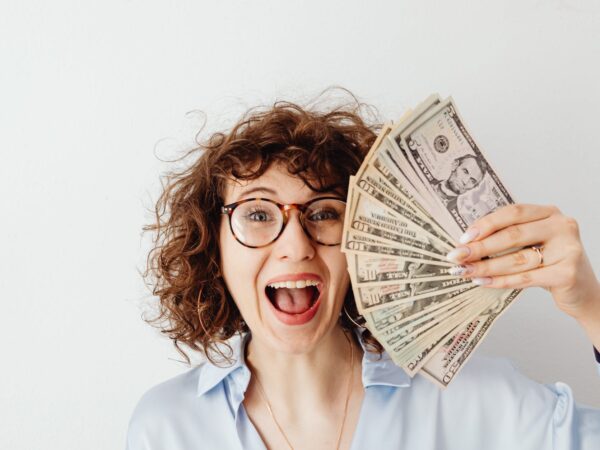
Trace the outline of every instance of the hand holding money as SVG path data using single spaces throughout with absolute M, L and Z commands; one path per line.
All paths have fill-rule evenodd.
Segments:
M 434 94 L 394 125 L 385 126 L 355 176 L 350 179 L 342 250 L 346 253 L 357 308 L 366 321 L 366 326 L 384 347 L 393 360 L 412 376 L 419 372 L 443 387 L 447 386 L 483 339 L 496 319 L 504 312 L 525 286 L 540 285 L 549 287 L 560 307 L 567 311 L 592 311 L 591 305 L 598 307 L 600 300 L 589 303 L 582 298 L 596 298 L 600 289 L 582 250 L 575 225 L 555 208 L 530 205 L 515 205 L 512 197 L 467 129 L 452 99 L 442 100 Z M 591 283 L 577 284 L 579 270 Z
M 453 250 L 454 261 L 461 264 L 452 271 L 458 275 L 471 278 L 480 285 L 490 288 L 509 288 L 544 287 L 551 293 L 559 309 L 582 323 L 596 347 L 600 347 L 600 342 L 591 337 L 600 331 L 589 322 L 600 324 L 600 286 L 582 244 L 576 220 L 566 216 L 555 206 L 515 204 L 500 209 L 474 222 L 460 240 L 462 245 Z M 515 248 L 522 248 L 521 250 L 493 258 L 485 258 Z

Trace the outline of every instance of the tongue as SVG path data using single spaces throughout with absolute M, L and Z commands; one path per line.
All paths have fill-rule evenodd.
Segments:
M 306 288 L 302 288 L 298 289 L 294 288 L 290 289 L 286 288 L 277 288 L 275 292 L 274 302 L 277 308 L 282 311 L 291 314 L 296 314 L 305 312 L 310 308 L 312 293 L 310 289 Z

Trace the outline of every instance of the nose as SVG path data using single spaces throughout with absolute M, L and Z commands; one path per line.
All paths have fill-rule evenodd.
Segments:
M 305 232 L 300 221 L 299 211 L 297 209 L 288 211 L 288 219 L 283 231 L 279 237 L 275 242 L 275 255 L 280 259 L 286 259 L 292 261 L 300 261 L 312 259 L 315 255 L 315 244 Z

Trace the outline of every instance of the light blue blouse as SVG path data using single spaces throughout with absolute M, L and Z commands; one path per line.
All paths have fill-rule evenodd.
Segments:
M 554 449 L 575 450 L 579 449 L 600 450 L 600 410 L 575 404 L 570 387 L 561 382 L 544 386 L 521 375 L 507 360 L 473 356 L 445 391 L 418 375 L 412 379 L 384 353 L 381 360 L 374 354 L 365 351 L 362 362 L 362 377 L 365 393 L 352 443 L 351 450 L 407 449 L 412 450 L 535 450 Z M 262 449 L 266 448 L 245 410 L 242 402 L 251 374 L 245 363 L 243 350 L 248 340 L 249 334 L 230 339 L 236 361 L 231 367 L 222 368 L 206 363 L 156 386 L 143 395 L 135 409 L 128 425 L 127 450 Z

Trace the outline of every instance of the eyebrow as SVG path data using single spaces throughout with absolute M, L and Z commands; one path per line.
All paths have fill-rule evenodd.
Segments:
M 252 193 L 258 192 L 262 192 L 274 195 L 277 195 L 277 192 L 275 190 L 265 187 L 258 186 L 242 191 L 239 196 L 238 200 Z
M 259 192 L 270 194 L 277 196 L 277 191 L 267 187 L 258 186 L 242 191 L 239 195 L 237 201 L 238 201 L 252 193 Z M 334 190 L 329 192 L 322 194 L 321 195 L 342 195 Z M 319 194 L 315 193 L 315 197 Z

